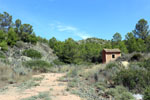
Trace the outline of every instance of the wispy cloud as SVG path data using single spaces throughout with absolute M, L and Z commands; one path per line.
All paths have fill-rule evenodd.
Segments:
M 50 24 L 50 26 L 52 30 L 56 30 L 60 32 L 65 32 L 71 34 L 72 34 L 79 37 L 83 39 L 86 39 L 92 36 L 86 32 L 82 31 L 79 29 L 75 27 L 67 25 L 61 24 L 63 23 L 58 22 L 57 24 Z
M 57 27 L 59 31 L 63 32 L 64 31 L 70 31 L 68 32 L 72 31 L 70 32 L 74 31 L 77 31 L 77 28 L 71 26 L 67 26 L 59 25 Z

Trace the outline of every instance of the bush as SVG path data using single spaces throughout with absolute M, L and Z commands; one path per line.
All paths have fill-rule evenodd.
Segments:
M 22 75 L 20 72 L 16 71 L 17 70 L 13 68 L 13 70 L 11 67 L 0 62 L 0 87 L 10 84 L 22 82 L 28 80 L 26 79 L 30 79 L 31 75 L 31 72 L 25 73 L 27 74 Z M 25 69 L 21 72 L 25 72 L 26 70 Z
M 115 67 L 115 68 L 119 68 L 119 64 L 115 62 L 110 62 L 110 63 L 106 65 L 106 69 L 111 69 Z
M 37 42 L 37 38 L 35 34 L 30 34 L 29 37 L 29 42 L 33 43 L 31 44 L 36 44 Z
M 52 62 L 56 65 L 65 65 L 65 63 L 60 61 L 60 60 L 57 59 Z
M 135 99 L 131 93 L 129 92 L 123 92 L 121 98 L 117 100 L 135 100 Z
M 144 95 L 144 99 L 142 100 L 150 100 L 150 87 L 149 87 L 145 89 Z
M 10 47 L 11 45 L 11 47 L 15 45 L 19 37 L 18 36 L 14 30 L 13 28 L 10 28 L 8 32 L 7 43 Z
M 33 58 L 35 58 L 40 59 L 42 56 L 43 55 L 39 52 L 33 49 L 27 49 L 29 50 L 24 50 L 23 53 L 23 55 Z
M 0 42 L 0 44 L 1 50 L 6 51 L 8 50 L 8 46 L 6 41 L 2 41 L 4 42 Z
M 120 85 L 124 85 L 124 86 L 129 88 L 131 90 L 135 90 L 137 92 L 142 92 L 144 88 L 150 85 L 150 72 L 145 70 L 139 69 L 128 69 L 126 70 L 122 70 L 119 72 L 117 74 L 114 79 L 115 84 Z
M 49 93 L 50 92 L 45 91 L 47 92 L 40 92 L 38 95 L 29 97 L 28 98 L 20 99 L 23 100 L 51 100 Z
M 26 67 L 32 68 L 34 71 L 47 72 L 52 66 L 52 65 L 45 61 L 41 60 L 31 60 L 33 61 L 28 61 L 24 63 Z
M 2 52 L 0 52 L 0 58 L 6 58 L 5 54 Z
M 23 48 L 25 45 L 26 44 L 22 41 L 17 41 L 15 45 L 15 46 L 19 48 Z
M 106 93 L 114 97 L 115 99 L 116 100 L 135 100 L 131 93 L 130 92 L 129 93 L 127 89 L 121 86 L 116 86 L 116 88 L 112 88 L 107 91 Z
M 143 58 L 142 54 L 138 53 L 134 54 L 131 58 L 131 61 L 141 61 Z
M 148 70 L 150 70 L 150 63 L 149 65 L 150 61 L 150 58 L 144 61 L 139 63 L 139 66 L 147 69 Z

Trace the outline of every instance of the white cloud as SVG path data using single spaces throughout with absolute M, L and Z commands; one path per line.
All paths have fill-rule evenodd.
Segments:
M 57 24 L 49 24 L 50 28 L 53 30 L 55 30 L 61 32 L 65 32 L 71 34 L 72 34 L 79 37 L 83 39 L 87 39 L 87 38 L 91 37 L 89 34 L 83 31 L 82 31 L 75 27 L 67 25 L 65 25 L 59 22 L 55 23 Z
M 68 32 L 72 31 L 70 32 L 74 31 L 78 31 L 77 30 L 75 27 L 69 26 L 58 25 L 57 27 L 59 31 L 63 32 L 64 31 L 70 31 Z

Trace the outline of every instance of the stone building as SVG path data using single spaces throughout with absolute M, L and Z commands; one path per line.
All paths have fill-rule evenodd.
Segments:
M 116 60 L 117 58 L 121 56 L 121 51 L 118 49 L 104 49 L 102 52 L 102 59 L 103 63 L 108 63 L 108 62 Z

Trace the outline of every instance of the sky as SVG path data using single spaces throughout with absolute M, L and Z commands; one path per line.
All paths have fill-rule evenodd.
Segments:
M 150 0 L 0 0 L 0 13 L 3 13 L 5 11 L 9 13 L 9 14 L 13 16 L 13 21 L 17 20 L 15 19 L 19 19 L 24 23 L 28 23 L 32 25 L 35 32 L 37 36 L 40 36 L 44 38 L 49 39 L 53 37 L 57 37 L 55 38 L 62 41 L 70 37 L 74 39 L 74 40 L 78 40 L 85 39 L 90 37 L 94 37 L 98 38 L 107 39 L 107 40 L 112 39 L 112 36 L 117 32 L 118 32 L 122 35 L 123 39 L 127 33 L 127 32 L 131 32 L 135 27 L 136 23 L 142 18 L 146 19 L 149 23 L 150 21 Z

